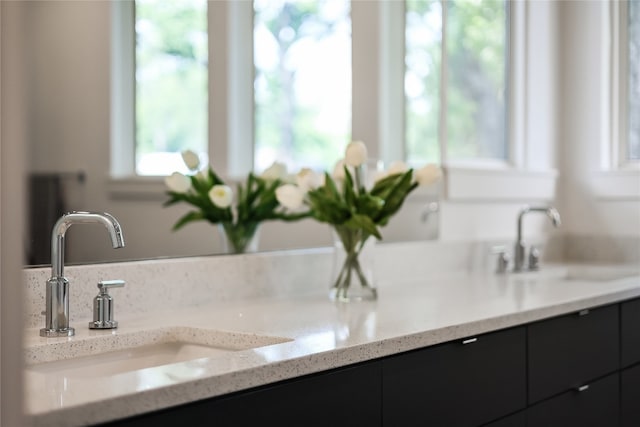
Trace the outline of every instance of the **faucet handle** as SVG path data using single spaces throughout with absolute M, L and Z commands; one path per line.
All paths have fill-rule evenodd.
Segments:
M 510 256 L 507 252 L 505 246 L 496 246 L 492 248 L 492 253 L 497 255 L 497 262 L 496 273 L 501 274 L 506 273 L 509 265 L 510 260 Z
M 120 287 L 124 287 L 125 285 L 125 281 L 120 279 L 115 279 L 117 280 L 105 280 L 98 282 L 97 286 L 100 291 L 105 294 L 108 293 L 108 289 L 111 288 Z
M 528 266 L 529 270 L 539 270 L 540 253 L 539 249 L 535 246 L 532 245 L 530 249 L 528 260 L 529 262 Z
M 112 297 L 108 293 L 109 288 L 124 287 L 126 281 L 122 280 L 106 280 L 98 282 L 97 286 L 99 290 L 99 294 L 94 298 L 93 305 L 93 321 L 89 323 L 89 329 L 114 329 L 118 327 L 118 322 L 114 320 L 114 302 Z

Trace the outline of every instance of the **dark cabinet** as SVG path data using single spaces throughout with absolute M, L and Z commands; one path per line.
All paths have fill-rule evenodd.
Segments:
M 619 370 L 619 308 L 616 304 L 529 324 L 528 330 L 528 355 L 529 403 L 534 403 L 540 400 L 582 385 L 594 379 Z
M 483 427 L 526 427 L 526 411 L 521 411 L 516 413 L 500 419 L 491 423 L 483 425 Z
M 584 311 L 408 352 L 326 372 L 320 373 L 105 424 L 114 427 L 211 426 L 295 425 L 316 426 L 408 426 L 503 427 L 640 426 L 640 298 L 629 301 Z
M 431 425 L 436 426 L 476 426 L 524 408 L 526 403 L 526 335 L 524 326 L 472 338 L 393 356 L 383 360 L 382 370 L 383 380 L 383 426 L 393 426 Z
M 190 427 L 231 426 L 237 427 L 262 425 L 303 426 L 381 426 L 381 409 L 380 405 L 381 385 L 380 362 L 372 362 L 321 374 L 313 375 L 290 381 L 218 398 L 213 398 L 104 425 L 114 427 L 141 427 L 186 426 Z
M 621 427 L 636 427 L 640 426 L 640 364 L 633 367 L 622 371 L 621 374 Z
M 604 378 L 583 386 L 579 389 L 571 390 L 527 408 L 527 427 L 586 427 L 590 426 L 597 427 L 610 426 L 614 427 L 619 425 L 619 374 L 615 373 Z
M 621 357 L 622 367 L 630 366 L 636 363 L 640 363 L 640 299 L 635 299 L 621 304 Z

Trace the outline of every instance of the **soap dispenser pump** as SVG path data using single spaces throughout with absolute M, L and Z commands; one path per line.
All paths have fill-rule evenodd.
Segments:
M 126 281 L 122 280 L 105 280 L 98 283 L 99 294 L 93 299 L 93 321 L 89 323 L 89 329 L 114 329 L 118 327 L 118 322 L 114 320 L 114 301 L 112 297 L 108 292 L 109 288 L 124 287 Z

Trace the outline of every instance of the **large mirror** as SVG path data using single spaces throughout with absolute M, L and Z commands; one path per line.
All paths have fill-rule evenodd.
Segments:
M 112 180 L 110 176 L 111 148 L 111 3 L 107 1 L 78 2 L 74 1 L 24 1 L 23 25 L 24 31 L 26 92 L 28 108 L 29 147 L 28 172 L 30 190 L 28 212 L 27 260 L 30 265 L 49 264 L 50 229 L 61 211 L 77 210 L 102 211 L 112 213 L 122 224 L 126 242 L 125 248 L 113 250 L 105 230 L 93 225 L 71 227 L 67 234 L 66 262 L 70 264 L 183 256 L 206 255 L 222 252 L 218 227 L 205 222 L 190 224 L 175 233 L 170 230 L 179 217 L 188 210 L 187 206 L 162 207 L 166 199 L 164 184 L 160 178 Z M 438 236 L 437 194 L 413 196 L 383 232 L 384 242 L 433 239 Z M 327 246 L 333 244 L 329 227 L 308 219 L 294 223 L 268 222 L 260 230 L 259 250 L 275 250 Z

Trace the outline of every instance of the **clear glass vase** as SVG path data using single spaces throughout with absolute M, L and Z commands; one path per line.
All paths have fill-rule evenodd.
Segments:
M 257 252 L 258 248 L 260 223 L 250 222 L 252 223 L 234 224 L 228 222 L 218 223 L 219 230 L 222 237 L 223 249 L 224 253 L 231 254 L 237 254 Z
M 355 230 L 342 226 L 333 226 L 334 244 L 334 257 L 330 297 L 333 300 L 344 302 L 374 300 L 378 299 L 375 284 L 373 256 L 376 238 L 360 230 Z

